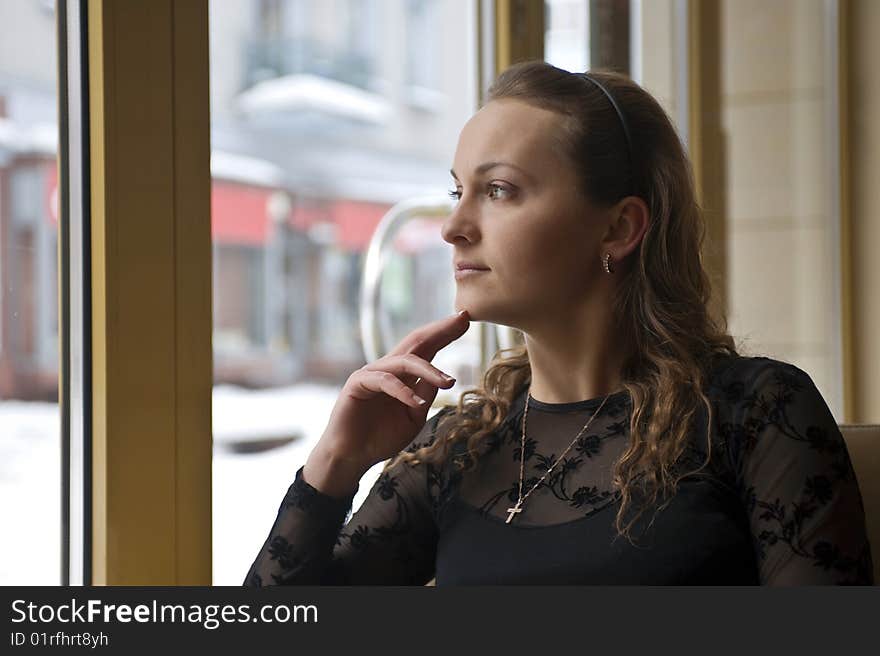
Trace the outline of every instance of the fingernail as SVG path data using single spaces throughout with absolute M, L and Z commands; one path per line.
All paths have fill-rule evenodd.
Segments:
M 464 310 L 460 310 L 457 314 L 460 316 L 463 316 L 466 312 L 466 310 L 462 309 Z
M 457 380 L 453 377 L 446 374 L 441 374 L 444 379 L 448 381 L 454 381 Z
M 415 394 L 413 394 L 413 396 L 417 402 L 421 405 L 427 402 L 426 401 L 426 400 L 422 398 Z

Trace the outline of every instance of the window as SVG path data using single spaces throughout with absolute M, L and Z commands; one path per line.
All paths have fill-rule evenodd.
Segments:
M 545 5 L 545 61 L 562 69 L 574 72 L 582 72 L 590 69 L 590 40 L 589 9 L 587 0 L 546 0 Z
M 720 24 L 721 36 L 722 121 L 727 147 L 724 152 L 727 219 L 728 288 L 731 331 L 745 342 L 745 348 L 795 363 L 810 374 L 838 420 L 842 420 L 842 367 L 839 294 L 839 219 L 836 184 L 839 174 L 839 154 L 836 142 L 836 81 L 829 63 L 835 60 L 837 44 L 828 35 L 836 30 L 822 0 L 791 0 L 769 3 L 724 0 L 721 4 Z
M 57 585 L 62 583 L 61 488 L 62 447 L 58 392 L 58 222 L 56 50 L 55 16 L 50 3 L 38 2 L 0 3 L 0 495 L 5 501 L 0 506 L 0 524 L 8 528 L 0 545 L 0 585 Z
M 352 372 L 366 362 L 361 340 L 360 294 L 366 251 L 380 221 L 396 203 L 416 196 L 445 197 L 459 129 L 475 109 L 473 5 L 429 0 L 410 2 L 277 0 L 272 2 L 213 0 L 210 5 L 212 164 L 212 230 L 214 245 L 214 584 L 240 584 L 273 521 L 280 499 L 321 435 L 341 387 Z M 383 321 L 396 341 L 416 326 L 452 312 L 454 293 L 450 246 L 441 239 L 439 222 L 416 217 L 397 235 L 382 282 Z M 358 507 L 378 474 L 381 464 L 366 474 L 353 504 Z M 404 24 L 416 30 L 403 39 L 393 38 Z M 473 344 L 459 362 L 475 363 Z

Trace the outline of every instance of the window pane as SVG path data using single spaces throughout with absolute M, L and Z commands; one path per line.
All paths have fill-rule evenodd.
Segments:
M 632 54 L 632 77 L 655 97 L 673 120 L 682 136 L 687 128 L 686 103 L 682 97 L 687 91 L 687 81 L 684 71 L 686 67 L 686 16 L 683 12 L 682 3 L 675 0 L 633 0 L 630 5 Z
M 750 350 L 795 363 L 809 373 L 838 419 L 842 409 L 837 300 L 838 238 L 836 234 L 837 213 L 832 185 L 838 174 L 838 154 L 832 137 L 836 129 L 831 113 L 836 89 L 828 74 L 833 45 L 827 40 L 828 26 L 824 0 L 781 0 L 774 3 L 724 0 L 721 4 L 722 123 L 728 145 L 725 153 L 730 315 L 732 332 Z
M 553 65 L 571 72 L 582 72 L 590 69 L 590 43 L 589 4 L 587 0 L 545 0 L 545 25 L 544 60 Z
M 57 129 L 56 88 L 56 42 L 54 2 L 0 2 L 0 500 L 0 523 L 4 528 L 4 538 L 0 542 L 0 584 L 55 585 L 61 584 L 61 451 L 58 394 L 58 186 L 56 170 Z
M 214 583 L 240 585 L 271 526 L 284 493 L 322 433 L 338 393 L 349 375 L 366 362 L 360 334 L 360 293 L 366 250 L 380 220 L 398 202 L 418 196 L 446 197 L 459 130 L 475 108 L 473 3 L 435 0 L 212 0 L 210 7 L 212 146 L 212 206 L 214 310 Z M 416 326 L 453 312 L 454 288 L 450 245 L 441 240 L 439 220 L 417 217 L 409 221 L 394 240 L 381 282 L 381 319 L 393 344 Z M 460 379 L 453 390 L 440 390 L 438 402 L 475 382 L 465 363 L 478 363 L 476 344 L 464 338 L 434 359 L 442 369 L 445 356 L 456 360 L 446 370 Z M 365 475 L 353 507 L 358 508 L 382 467 L 378 465 Z

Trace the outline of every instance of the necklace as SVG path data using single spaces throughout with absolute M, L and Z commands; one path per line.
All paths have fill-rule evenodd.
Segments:
M 524 475 L 526 424 L 526 418 L 530 397 L 530 387 L 525 403 L 522 430 L 521 455 L 521 464 L 519 484 L 518 500 L 515 506 L 507 509 L 509 514 L 505 523 L 509 523 L 513 520 L 514 515 L 522 511 L 522 505 L 524 501 L 543 481 L 555 467 L 562 460 L 566 454 L 590 425 L 594 418 L 598 415 L 611 393 L 606 396 L 600 405 L 571 443 L 535 485 L 523 496 L 522 490 Z

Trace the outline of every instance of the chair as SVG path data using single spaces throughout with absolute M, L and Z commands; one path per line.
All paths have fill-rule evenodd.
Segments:
M 867 531 L 873 559 L 875 584 L 880 585 L 880 424 L 841 424 L 839 427 L 844 438 L 854 469 L 864 503 Z

